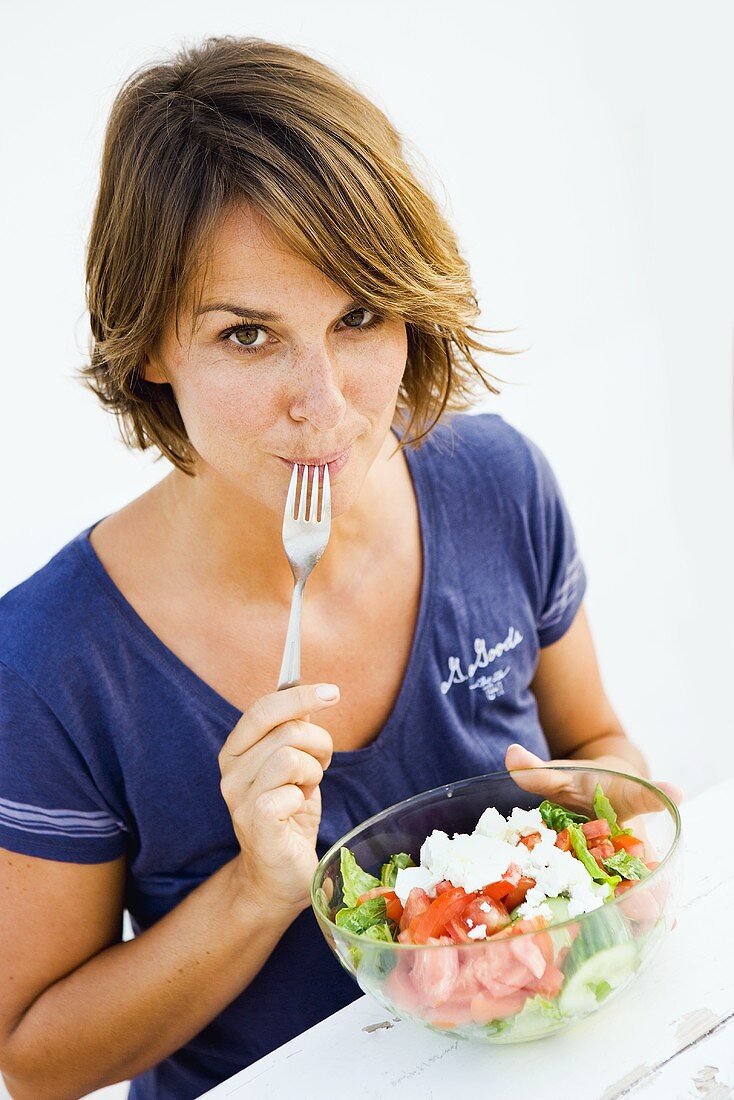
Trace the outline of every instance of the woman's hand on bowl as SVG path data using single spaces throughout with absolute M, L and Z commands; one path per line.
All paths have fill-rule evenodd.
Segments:
M 506 751 L 505 765 L 515 783 L 523 789 L 575 810 L 593 815 L 592 802 L 597 779 L 585 770 L 600 768 L 619 772 L 635 777 L 634 767 L 621 757 L 603 756 L 593 759 L 556 759 L 545 761 L 519 744 L 511 744 Z M 639 783 L 614 775 L 601 785 L 605 794 L 617 811 L 622 822 L 638 814 L 659 811 L 663 805 L 653 791 Z M 648 780 L 678 806 L 684 800 L 684 791 L 671 782 Z M 582 769 L 577 772 L 551 770 L 560 765 Z M 546 769 L 542 771 L 526 772 L 522 769 Z

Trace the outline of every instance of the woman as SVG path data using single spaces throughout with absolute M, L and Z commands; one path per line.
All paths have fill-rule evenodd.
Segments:
M 455 236 L 404 160 L 399 137 L 381 112 L 331 70 L 299 52 L 255 39 L 214 39 L 131 76 L 112 108 L 88 253 L 88 299 L 94 340 L 87 378 L 135 447 L 157 447 L 174 469 L 150 491 L 80 535 L 3 600 L 0 633 L 0 896 L 5 952 L 0 962 L 0 1065 L 16 1098 L 72 1096 L 130 1077 L 135 1100 L 194 1097 L 350 1001 L 360 992 L 329 954 L 307 906 L 317 856 L 349 829 L 388 804 L 438 784 L 553 757 L 648 774 L 644 757 L 628 740 L 603 691 L 582 602 L 586 581 L 567 512 L 549 464 L 535 445 L 496 415 L 462 416 L 478 382 L 497 392 L 474 353 L 493 350 L 477 339 L 477 302 Z M 279 532 L 292 465 L 298 461 L 331 468 L 333 524 L 329 547 L 307 585 L 302 638 L 302 686 L 275 693 L 293 583 Z M 120 942 L 123 909 L 130 911 L 136 939 Z

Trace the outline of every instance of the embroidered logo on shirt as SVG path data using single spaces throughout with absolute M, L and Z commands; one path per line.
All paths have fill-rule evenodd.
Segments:
M 441 692 L 446 695 L 454 683 L 462 683 L 473 679 L 477 670 L 486 667 L 502 655 L 518 646 L 523 640 L 523 636 L 517 628 L 511 625 L 505 638 L 487 650 L 485 638 L 476 638 L 474 642 L 475 660 L 467 666 L 466 672 L 464 672 L 460 657 L 452 656 L 448 658 L 449 677 L 441 683 Z M 504 693 L 503 680 L 511 670 L 507 667 L 490 676 L 483 676 L 469 685 L 470 690 L 481 688 L 489 700 Z
M 502 682 L 511 670 L 508 665 L 504 668 L 499 670 L 490 676 L 482 676 L 473 682 L 469 684 L 469 690 L 481 689 L 488 700 L 493 701 L 496 697 L 504 694 L 504 686 Z

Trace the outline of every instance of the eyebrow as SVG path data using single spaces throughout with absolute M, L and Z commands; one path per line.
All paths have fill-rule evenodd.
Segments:
M 241 305 L 225 302 L 215 302 L 204 306 L 196 311 L 196 316 L 211 312 L 230 312 L 242 318 L 257 320 L 265 322 L 281 322 L 285 320 L 281 315 L 271 312 L 252 309 Z M 340 317 L 358 308 L 367 308 L 359 299 L 352 299 L 338 315 Z

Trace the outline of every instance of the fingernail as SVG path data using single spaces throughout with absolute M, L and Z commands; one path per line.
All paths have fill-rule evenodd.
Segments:
M 326 701 L 331 701 L 336 700 L 339 696 L 339 688 L 333 684 L 320 684 L 315 686 L 315 693 L 319 699 Z

